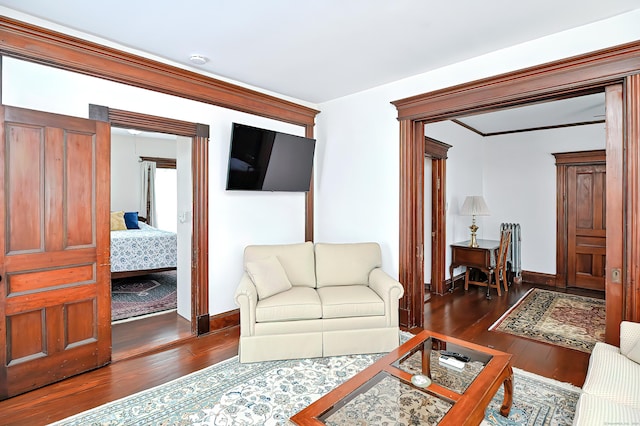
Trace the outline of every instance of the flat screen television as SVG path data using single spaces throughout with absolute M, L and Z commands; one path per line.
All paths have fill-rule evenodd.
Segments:
M 314 139 L 233 123 L 226 190 L 275 191 L 305 192 L 310 190 L 315 144 Z

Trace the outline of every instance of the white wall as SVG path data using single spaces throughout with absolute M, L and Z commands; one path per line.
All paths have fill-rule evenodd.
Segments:
M 232 297 L 242 273 L 242 254 L 247 244 L 304 242 L 305 198 L 303 193 L 255 193 L 239 191 L 225 191 L 228 156 L 232 121 L 297 135 L 304 136 L 304 128 L 294 125 L 176 97 L 22 61 L 4 57 L 2 71 L 2 103 L 9 105 L 81 117 L 88 117 L 88 104 L 102 105 L 114 108 L 210 125 L 209 162 L 209 211 L 209 292 L 210 296 L 209 313 L 215 314 L 237 309 Z M 117 165 L 112 164 L 112 174 L 119 172 Z
M 178 218 L 177 229 L 178 238 L 177 245 L 177 258 L 178 262 L 177 277 L 177 313 L 190 321 L 191 318 L 191 259 L 192 227 L 193 223 L 192 212 L 192 177 L 191 154 L 192 142 L 190 138 L 179 136 L 176 141 L 176 158 L 177 180 L 177 214 Z
M 318 144 L 321 148 L 316 178 L 316 240 L 374 240 L 382 243 L 384 269 L 397 274 L 398 265 L 399 193 L 399 129 L 396 109 L 389 103 L 396 100 L 471 81 L 640 39 L 640 9 L 630 13 L 525 43 L 352 95 L 321 104 L 317 133 Z M 474 188 L 467 190 L 456 190 L 460 197 L 467 192 L 483 191 L 482 174 L 477 175 L 477 169 L 461 169 L 454 176 L 449 173 L 448 191 L 454 191 L 464 182 L 473 182 Z M 452 213 L 460 207 L 461 199 L 450 199 L 447 233 L 461 239 L 468 233 L 468 218 L 450 220 Z M 468 153 L 456 153 L 453 147 L 449 155 L 452 160 L 459 156 L 462 163 L 469 162 Z M 480 236 L 484 237 L 485 217 L 480 222 Z M 543 268 L 536 264 L 531 267 Z
M 586 126 L 571 127 L 490 137 L 486 138 L 483 163 L 483 182 L 485 199 L 491 211 L 491 215 L 484 218 L 484 234 L 486 238 L 499 239 L 499 227 L 502 222 L 520 223 L 522 230 L 522 269 L 528 271 L 552 274 L 556 274 L 556 170 L 554 153 L 604 149 L 606 144 L 604 123 Z
M 176 159 L 176 139 L 161 139 L 139 135 L 125 135 L 112 133 L 111 142 L 111 165 L 112 169 L 111 180 L 111 210 L 139 211 L 141 197 L 140 190 L 141 183 L 139 158 L 142 156 L 168 158 Z

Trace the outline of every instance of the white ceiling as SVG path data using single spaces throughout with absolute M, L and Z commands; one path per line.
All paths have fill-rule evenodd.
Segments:
M 459 118 L 457 121 L 461 122 L 486 136 L 497 134 L 537 129 L 549 126 L 562 126 L 601 121 L 605 120 L 605 94 L 602 92 L 593 94 L 550 102 L 531 104 L 514 108 L 504 109 L 494 112 Z
M 0 0 L 0 5 L 120 44 L 190 66 L 188 58 L 191 54 L 202 54 L 210 60 L 198 69 L 226 78 L 313 103 L 320 103 L 437 68 L 489 52 L 640 8 L 640 0 L 538 0 L 534 1 L 490 0 L 429 1 L 423 0 L 189 0 L 180 2 L 169 0 L 113 0 L 106 2 L 79 0 Z

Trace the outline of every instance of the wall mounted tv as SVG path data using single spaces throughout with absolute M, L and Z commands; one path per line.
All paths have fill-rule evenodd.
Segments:
M 315 144 L 315 139 L 307 138 L 269 130 L 233 123 L 226 190 L 278 191 L 303 192 L 309 191 L 312 173 Z

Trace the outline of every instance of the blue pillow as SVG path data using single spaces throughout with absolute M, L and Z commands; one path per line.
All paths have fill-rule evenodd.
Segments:
M 125 212 L 124 214 L 124 218 L 127 229 L 139 229 L 138 220 L 138 212 Z

